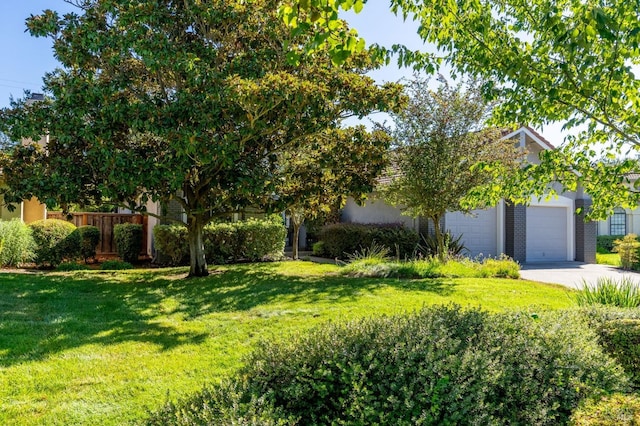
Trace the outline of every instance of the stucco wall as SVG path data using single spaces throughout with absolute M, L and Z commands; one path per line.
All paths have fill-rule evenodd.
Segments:
M 367 200 L 363 206 L 358 206 L 353 199 L 349 197 L 345 206 L 342 211 L 341 218 L 342 222 L 362 223 L 401 223 L 405 226 L 412 229 L 418 230 L 418 220 L 407 216 L 402 215 L 400 210 L 385 203 L 381 200 L 372 197 Z

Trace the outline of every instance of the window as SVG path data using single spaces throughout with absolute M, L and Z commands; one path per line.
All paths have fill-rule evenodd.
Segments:
M 610 218 L 610 235 L 626 235 L 626 214 L 624 210 L 620 208 L 615 208 L 614 212 Z

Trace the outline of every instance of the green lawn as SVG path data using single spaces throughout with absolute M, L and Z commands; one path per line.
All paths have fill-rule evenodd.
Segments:
M 233 371 L 257 339 L 284 336 L 329 320 L 338 321 L 359 316 L 412 311 L 428 304 L 453 302 L 464 305 L 480 306 L 493 311 L 536 305 L 531 309 L 562 308 L 575 304 L 565 288 L 518 280 L 473 278 L 409 280 L 349 278 L 335 274 L 339 267 L 301 262 L 286 262 L 272 264 L 240 265 L 218 268 L 208 278 L 184 280 L 185 268 L 112 272 L 84 271 L 69 273 L 24 274 L 0 273 L 0 424 L 101 424 L 119 424 L 137 419 L 164 403 L 167 397 L 174 399 L 200 389 L 204 383 L 218 380 Z

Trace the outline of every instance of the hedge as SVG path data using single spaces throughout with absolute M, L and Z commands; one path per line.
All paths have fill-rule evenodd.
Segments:
M 402 259 L 413 256 L 419 241 L 419 235 L 414 231 L 406 228 L 401 224 L 370 224 L 341 223 L 324 226 L 319 233 L 319 239 L 322 243 L 323 255 L 336 258 L 345 258 L 358 252 L 371 247 L 374 243 L 388 248 L 392 256 Z
M 624 238 L 624 235 L 601 235 L 597 237 L 597 246 L 596 244 L 597 249 L 605 250 L 610 253 L 612 252 L 614 247 L 613 242 L 616 240 Z
M 534 317 L 525 313 L 490 314 L 476 309 L 464 310 L 458 307 L 436 306 L 425 308 L 417 314 L 356 320 L 345 324 L 328 324 L 313 331 L 282 342 L 262 342 L 246 360 L 234 380 L 210 388 L 176 405 L 170 404 L 150 419 L 148 424 L 391 424 L 395 425 L 488 424 L 567 424 L 572 413 L 583 401 L 627 389 L 627 380 L 622 370 L 599 346 L 597 337 L 579 312 L 541 313 Z
M 35 261 L 37 265 L 47 265 L 53 267 L 57 266 L 64 260 L 74 260 L 80 256 L 81 238 L 75 225 L 67 221 L 55 219 L 45 219 L 29 223 L 35 244 Z
M 258 219 L 252 218 L 244 221 L 225 223 L 213 223 L 204 227 L 203 238 L 206 260 L 211 263 L 221 264 L 242 261 L 256 261 L 268 259 L 277 259 L 281 257 L 285 247 L 286 230 L 280 216 L 275 215 L 265 219 Z M 155 247 L 160 254 L 166 256 L 172 264 L 181 264 L 188 260 L 189 254 L 187 229 L 183 226 L 175 225 L 156 225 L 153 230 Z
M 137 262 L 143 245 L 143 224 L 123 223 L 114 226 L 114 240 L 118 254 L 118 255 L 124 262 L 133 263 Z
M 605 322 L 599 330 L 601 338 L 602 345 L 609 354 L 620 363 L 625 370 L 632 378 L 636 387 L 640 388 L 640 319 L 617 319 Z

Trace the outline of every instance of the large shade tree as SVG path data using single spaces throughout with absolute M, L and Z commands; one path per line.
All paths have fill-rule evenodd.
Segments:
M 373 111 L 393 109 L 402 98 L 401 87 L 393 83 L 380 87 L 363 74 L 375 65 L 366 51 L 350 56 L 341 68 L 333 65 L 330 57 L 323 49 L 306 56 L 302 48 L 314 37 L 310 32 L 291 31 L 277 14 L 279 3 L 273 0 L 235 1 L 74 0 L 80 11 L 60 16 L 51 10 L 29 18 L 26 25 L 33 35 L 53 37 L 55 54 L 63 67 L 45 76 L 46 100 L 32 103 L 20 99 L 2 112 L 2 129 L 14 138 L 40 139 L 45 133 L 50 136 L 46 148 L 33 144 L 18 149 L 1 161 L 9 188 L 4 200 L 14 202 L 34 196 L 51 205 L 109 199 L 143 212 L 147 201 L 178 201 L 186 213 L 191 259 L 190 276 L 200 276 L 208 274 L 201 231 L 211 219 L 251 206 L 279 208 L 275 194 L 282 170 L 279 163 L 282 152 L 299 150 L 310 136 L 337 127 L 345 116 L 365 116 Z
M 438 257 L 444 259 L 447 253 L 446 243 L 441 229 L 441 222 L 447 212 L 458 211 L 468 213 L 474 208 L 487 207 L 485 199 L 477 196 L 479 188 L 499 184 L 493 174 L 487 171 L 487 166 L 500 170 L 503 178 L 507 178 L 518 170 L 523 162 L 524 153 L 517 147 L 513 140 L 504 140 L 499 129 L 485 126 L 493 105 L 486 102 L 476 87 L 451 86 L 444 81 L 436 90 L 430 90 L 427 79 L 416 78 L 408 84 L 409 104 L 401 113 L 392 115 L 395 126 L 393 133 L 395 148 L 392 155 L 394 172 L 391 181 L 380 189 L 385 200 L 401 209 L 404 214 L 415 218 L 424 216 L 433 223 Z
M 488 81 L 482 90 L 487 98 L 503 100 L 495 115 L 495 122 L 503 124 L 516 122 L 537 125 L 559 122 L 575 132 L 562 149 L 548 152 L 540 165 L 524 169 L 508 187 L 513 197 L 526 201 L 533 194 L 541 195 L 550 189 L 547 185 L 552 180 L 560 180 L 567 189 L 575 190 L 580 183 L 594 200 L 593 218 L 604 215 L 617 205 L 635 206 L 640 200 L 640 184 L 631 182 L 625 177 L 630 172 L 638 173 L 637 161 L 609 161 L 616 157 L 634 158 L 640 145 L 640 80 L 637 76 L 640 63 L 640 29 L 638 25 L 638 2 L 623 0 L 527 0 L 436 0 L 428 3 L 418 0 L 390 0 L 392 12 L 419 21 L 419 37 L 439 48 L 436 55 L 407 52 L 400 47 L 391 48 L 400 52 L 400 62 L 434 70 L 439 63 L 447 63 L 454 72 L 480 77 Z M 321 28 L 319 38 L 326 40 L 337 58 L 343 58 L 364 46 L 356 34 L 343 30 L 331 31 L 340 9 L 359 11 L 367 1 L 339 0 L 298 0 L 283 11 L 291 25 L 315 25 Z M 311 20 L 309 10 L 316 11 L 323 19 Z

